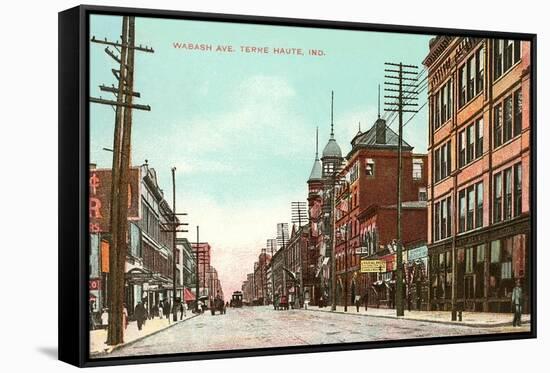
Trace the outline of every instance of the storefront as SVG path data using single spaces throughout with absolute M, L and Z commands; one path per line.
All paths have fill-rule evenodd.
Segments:
M 404 273 L 405 291 L 406 305 L 407 309 L 416 310 L 427 310 L 428 306 L 428 250 L 426 244 L 418 247 L 410 248 L 407 251 L 407 260 L 404 264 Z
M 525 279 L 529 279 L 529 228 L 528 221 L 500 225 L 473 233 L 457 236 L 456 241 L 456 303 L 458 308 L 468 311 L 503 312 L 511 312 L 510 298 L 516 280 L 520 280 L 523 288 L 524 300 L 524 312 L 530 313 L 529 304 L 530 291 L 529 284 Z M 452 240 L 442 244 L 432 245 L 429 249 L 430 306 L 432 310 L 450 310 L 452 293 Z

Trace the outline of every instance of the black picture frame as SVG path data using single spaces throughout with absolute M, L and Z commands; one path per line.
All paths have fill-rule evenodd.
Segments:
M 88 38 L 89 16 L 93 14 L 114 15 L 132 15 L 138 17 L 148 17 L 297 27 L 391 32 L 395 33 L 447 35 L 529 40 L 531 45 L 531 144 L 533 151 L 536 142 L 537 83 L 536 72 L 537 34 L 376 24 L 336 21 L 268 17 L 147 9 L 82 5 L 59 13 L 59 55 L 59 154 L 59 244 L 58 251 L 59 273 L 59 315 L 59 360 L 76 366 L 83 367 L 227 358 L 381 348 L 537 338 L 537 289 L 536 182 L 537 165 L 535 151 L 530 152 L 530 209 L 530 220 L 531 239 L 529 247 L 529 265 L 531 298 L 531 331 L 527 332 L 504 334 L 487 334 L 472 336 L 447 337 L 307 346 L 299 346 L 159 355 L 136 356 L 120 358 L 90 358 L 88 354 L 89 346 L 87 314 L 88 290 L 88 212 L 89 134 L 88 100 L 89 84 Z

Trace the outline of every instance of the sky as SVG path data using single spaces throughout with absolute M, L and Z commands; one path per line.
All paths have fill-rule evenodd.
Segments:
M 200 239 L 212 245 L 212 265 L 216 267 L 226 296 L 239 289 L 267 241 L 276 235 L 276 223 L 290 221 L 292 201 L 307 201 L 307 181 L 315 156 L 315 130 L 319 127 L 319 153 L 329 139 L 331 91 L 334 91 L 334 130 L 336 139 L 345 155 L 351 150 L 350 142 L 360 126 L 363 131 L 371 127 L 377 117 L 378 85 L 384 83 L 384 62 L 401 62 L 421 67 L 428 50 L 429 35 L 419 35 L 240 24 L 147 18 L 136 18 L 136 43 L 153 47 L 154 53 L 136 52 L 134 88 L 142 96 L 133 102 L 152 106 L 150 111 L 134 110 L 132 129 L 132 164 L 139 165 L 147 161 L 157 172 L 158 182 L 170 204 L 172 200 L 171 168 L 176 166 L 176 195 L 178 212 L 188 212 L 189 232 L 183 236 L 195 241 L 195 226 L 200 225 Z M 90 104 L 90 160 L 100 167 L 111 167 L 113 154 L 102 149 L 113 147 L 114 111 L 109 105 Z M 90 96 L 112 99 L 112 95 L 100 91 L 98 85 L 118 84 L 111 71 L 117 64 L 104 51 L 105 45 L 90 43 Z M 404 127 L 404 139 L 418 152 L 427 152 L 427 106 Z M 117 16 L 91 15 L 90 36 L 115 40 L 120 39 L 122 18 Z M 211 45 L 212 51 L 173 47 L 174 43 Z M 302 48 L 303 55 L 274 53 L 276 48 Z M 240 46 L 268 48 L 268 53 L 245 53 Z M 309 49 L 322 50 L 323 56 L 310 56 Z M 420 94 L 419 105 L 426 101 L 426 91 Z M 217 46 L 223 46 L 225 51 L 216 51 Z

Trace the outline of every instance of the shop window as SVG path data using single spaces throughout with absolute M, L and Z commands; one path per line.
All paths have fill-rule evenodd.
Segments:
M 465 250 L 465 272 L 468 273 L 472 273 L 473 271 L 474 265 L 473 267 L 474 255 L 474 249 L 471 247 L 470 247 Z

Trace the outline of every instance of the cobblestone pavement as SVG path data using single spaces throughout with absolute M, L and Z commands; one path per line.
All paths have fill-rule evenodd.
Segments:
M 353 342 L 391 340 L 410 338 L 419 338 L 527 331 L 529 326 L 515 328 L 506 326 L 489 328 L 442 324 L 404 319 L 391 319 L 371 316 L 322 312 L 310 312 L 302 310 L 274 311 L 271 307 L 246 307 L 238 309 L 228 309 L 226 315 L 211 315 L 207 313 L 180 323 L 158 333 L 113 351 L 108 357 L 122 356 L 179 353 L 234 349 L 242 349 Z

